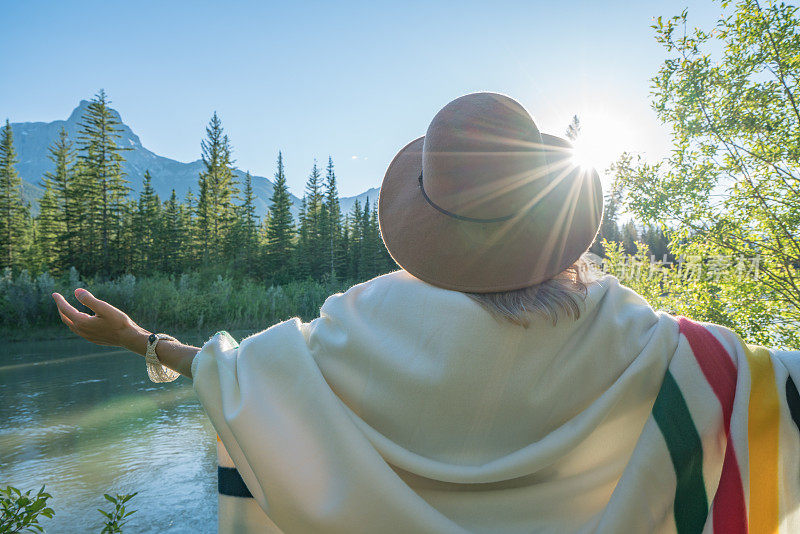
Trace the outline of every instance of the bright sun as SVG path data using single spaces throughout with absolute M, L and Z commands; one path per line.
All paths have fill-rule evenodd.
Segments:
M 592 168 L 598 168 L 597 162 L 598 156 L 596 152 L 596 147 L 590 143 L 585 141 L 582 136 L 574 141 L 573 142 L 574 149 L 572 157 L 575 164 L 580 167 L 585 169 Z
M 586 168 L 595 168 L 601 176 L 606 168 L 617 159 L 621 153 L 635 146 L 633 129 L 621 118 L 599 112 L 594 112 L 580 116 L 581 125 L 580 134 L 573 144 L 575 148 L 573 158 L 576 164 Z

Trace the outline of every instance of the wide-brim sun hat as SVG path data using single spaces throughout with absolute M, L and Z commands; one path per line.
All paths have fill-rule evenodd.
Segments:
M 449 103 L 436 114 L 424 135 L 402 148 L 389 165 L 381 187 L 378 210 L 381 235 L 389 252 L 398 265 L 414 276 L 435 286 L 465 292 L 487 293 L 519 289 L 549 280 L 571 266 L 592 244 L 599 228 L 603 209 L 602 188 L 597 170 L 575 164 L 572 145 L 565 139 L 541 133 L 528 112 L 514 99 L 498 93 L 482 92 L 462 96 Z

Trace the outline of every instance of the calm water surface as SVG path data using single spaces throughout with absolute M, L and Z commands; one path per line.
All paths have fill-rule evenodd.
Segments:
M 57 341 L 7 343 L 0 354 L 0 487 L 10 484 L 24 490 L 37 489 L 43 484 L 53 496 L 49 504 L 55 511 L 54 519 L 41 521 L 48 533 L 99 532 L 103 519 L 97 508 L 109 509 L 111 504 L 103 499 L 103 493 L 139 493 L 129 504 L 138 511 L 130 517 L 125 533 L 197 533 L 216 532 L 217 511 L 215 434 L 192 389 L 190 380 L 182 377 L 170 384 L 153 384 L 148 380 L 143 358 L 123 350 L 96 346 L 76 337 Z M 182 335 L 181 341 L 200 346 L 205 339 Z M 231 332 L 239 340 L 248 333 Z

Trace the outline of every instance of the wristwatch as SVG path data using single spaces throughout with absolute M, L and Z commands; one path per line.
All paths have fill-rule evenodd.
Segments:
M 177 379 L 181 374 L 163 365 L 158 358 L 156 352 L 156 346 L 161 339 L 165 339 L 171 341 L 179 341 L 176 339 L 166 334 L 160 333 L 151 333 L 148 340 L 145 357 L 148 375 L 151 381 L 156 383 L 171 382 Z

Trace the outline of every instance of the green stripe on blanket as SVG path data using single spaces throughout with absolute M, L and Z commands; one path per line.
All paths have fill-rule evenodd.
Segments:
M 703 477 L 703 457 L 701 440 L 681 391 L 671 372 L 668 371 L 651 412 L 665 439 L 677 475 L 677 487 L 674 500 L 675 520 L 678 533 L 701 532 L 708 516 L 708 502 Z

